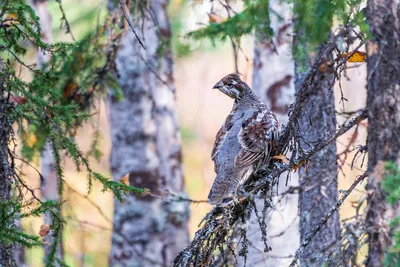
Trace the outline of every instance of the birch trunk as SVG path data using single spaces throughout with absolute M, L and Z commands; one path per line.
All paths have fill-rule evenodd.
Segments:
M 367 187 L 368 196 L 367 217 L 367 225 L 369 250 L 367 266 L 383 266 L 382 262 L 386 252 L 391 243 L 391 231 L 389 224 L 396 214 L 396 207 L 389 206 L 384 193 L 381 188 L 382 174 L 378 169 L 382 166 L 382 161 L 391 161 L 400 166 L 400 48 L 400 0 L 387 0 L 381 1 L 369 0 L 367 7 L 367 18 L 373 38 L 367 43 L 368 57 L 367 68 L 368 86 L 367 105 L 369 118 L 368 137 L 368 167 L 371 172 Z
M 112 174 L 115 180 L 128 174 L 130 184 L 137 187 L 148 188 L 153 194 L 162 195 L 167 191 L 180 195 L 185 194 L 185 189 L 182 168 L 180 135 L 175 104 L 175 90 L 173 84 L 173 61 L 170 46 L 171 31 L 166 11 L 168 0 L 155 0 L 149 2 L 147 14 L 132 14 L 136 19 L 135 27 L 140 39 L 145 43 L 146 51 L 141 47 L 130 29 L 123 38 L 116 62 L 120 76 L 118 80 L 125 98 L 121 102 L 111 95 L 108 100 L 111 129 L 112 149 L 110 159 Z M 150 196 L 142 197 L 131 195 L 122 203 L 115 201 L 112 246 L 109 260 L 110 266 L 171 266 L 175 255 L 188 244 L 188 225 L 189 210 L 186 202 L 166 202 Z M 112 3 L 115 1 L 109 1 L 110 8 L 120 8 Z
M 301 240 L 304 240 L 315 227 L 320 223 L 320 219 L 324 217 L 326 213 L 338 200 L 338 179 L 336 155 L 336 143 L 332 143 L 312 157 L 307 164 L 308 171 L 303 166 L 299 171 L 301 191 L 300 196 L 300 232 Z M 334 78 L 333 74 L 319 72 L 316 76 L 313 85 L 317 88 L 304 106 L 301 117 L 299 121 L 300 135 L 304 141 L 301 142 L 302 149 L 307 150 L 319 141 L 325 139 L 330 135 L 336 131 L 336 121 L 334 95 L 333 87 L 334 85 Z M 332 216 L 327 223 L 316 235 L 301 255 L 300 262 L 301 266 L 324 266 L 327 257 L 335 253 L 340 240 L 340 224 L 338 211 Z M 301 83 L 306 72 L 300 71 L 300 67 L 296 63 L 295 74 L 295 82 L 296 92 L 300 87 Z M 322 46 L 320 51 L 323 51 Z
M 278 21 L 272 14 L 271 21 L 271 25 L 275 35 L 272 43 L 262 36 L 256 36 L 254 55 L 254 68 L 252 89 L 277 116 L 281 124 L 286 124 L 288 119 L 287 115 L 288 105 L 292 103 L 294 99 L 294 63 L 291 56 L 292 42 L 290 34 L 291 6 L 276 0 L 271 0 L 270 7 L 283 17 L 283 21 Z M 247 261 L 249 266 L 281 266 L 288 265 L 291 260 L 288 256 L 294 254 L 299 245 L 298 218 L 298 194 L 290 194 L 283 197 L 283 201 L 278 202 L 279 197 L 274 197 L 274 203 L 276 203 L 276 210 L 268 218 L 268 244 L 273 250 L 267 254 L 263 253 L 264 247 L 261 234 L 255 214 L 252 214 L 249 226 L 249 240 L 251 244 Z M 287 187 L 284 179 L 279 184 L 278 193 L 284 193 L 288 188 L 288 186 L 297 186 L 298 175 L 292 175 L 291 179 Z M 255 200 L 259 210 L 263 210 L 264 200 Z
M 57 176 L 55 172 L 55 166 L 56 164 L 52 149 L 51 142 L 47 141 L 41 154 L 40 169 L 43 179 L 41 183 L 41 197 L 42 201 L 53 200 L 58 201 L 59 197 L 57 188 Z M 43 41 L 47 43 L 52 43 L 51 16 L 48 9 L 48 5 L 47 1 L 41 0 L 30 0 L 31 4 L 40 20 Z M 42 68 L 50 59 L 50 54 L 37 49 L 36 54 L 37 67 Z M 52 221 L 49 215 L 45 213 L 44 220 L 44 224 L 52 225 Z M 44 244 L 43 248 L 45 252 L 45 257 L 49 254 L 50 246 Z M 50 234 L 45 237 L 45 241 L 48 243 L 52 243 L 52 235 Z M 60 251 L 60 258 L 63 254 L 61 244 Z

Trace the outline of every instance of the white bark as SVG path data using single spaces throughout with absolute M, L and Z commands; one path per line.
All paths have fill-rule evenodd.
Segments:
M 273 9 L 285 19 L 279 22 L 274 15 L 271 15 L 271 26 L 274 30 L 273 45 L 261 36 L 256 37 L 254 56 L 254 62 L 253 83 L 252 87 L 254 91 L 278 117 L 281 124 L 286 124 L 288 119 L 287 114 L 288 105 L 294 102 L 294 63 L 292 57 L 292 37 L 290 36 L 291 6 L 277 0 L 273 0 L 269 3 Z M 294 254 L 299 245 L 298 218 L 298 194 L 288 194 L 278 203 L 279 197 L 274 197 L 274 203 L 276 203 L 275 211 L 268 215 L 267 230 L 268 245 L 272 248 L 272 252 L 264 253 L 264 244 L 261 238 L 261 233 L 257 220 L 253 212 L 249 225 L 249 231 L 248 235 L 251 244 L 247 261 L 248 266 L 286 266 L 291 260 L 289 256 Z M 282 176 L 279 183 L 278 190 L 273 190 L 274 192 L 283 193 L 288 189 L 288 186 L 298 186 L 298 178 L 297 174 L 292 174 L 287 186 L 286 183 L 286 175 Z M 264 200 L 256 200 L 259 212 L 261 212 L 264 204 Z
M 57 186 L 57 176 L 55 172 L 55 159 L 52 152 L 51 142 L 46 142 L 44 149 L 41 154 L 40 170 L 43 180 L 40 185 L 41 191 L 41 197 L 42 201 L 53 200 L 59 201 Z M 52 43 L 51 18 L 51 14 L 49 13 L 47 1 L 39 0 L 30 0 L 31 5 L 40 19 L 40 23 L 42 31 L 42 37 L 44 42 L 48 43 Z M 37 68 L 43 68 L 45 64 L 49 62 L 51 53 L 40 50 L 36 50 L 36 56 Z M 51 217 L 46 214 L 44 217 L 44 224 L 52 224 Z M 48 243 L 52 243 L 52 235 L 50 234 L 45 237 L 45 241 Z M 45 258 L 48 254 L 51 246 L 45 245 L 43 247 L 45 251 Z
M 29 2 L 34 9 L 36 13 L 40 20 L 40 24 L 42 32 L 42 40 L 47 43 L 52 43 L 51 17 L 51 14 L 49 13 L 47 1 L 43 0 L 30 0 Z M 45 63 L 47 63 L 50 59 L 50 53 L 48 52 L 41 51 L 37 51 L 36 55 L 37 61 L 37 66 L 40 67 Z
M 109 106 L 111 129 L 112 149 L 110 159 L 113 178 L 117 179 L 128 174 L 131 186 L 151 189 L 152 193 L 161 195 L 168 191 L 177 194 L 185 194 L 181 157 L 180 136 L 175 104 L 175 90 L 173 86 L 173 64 L 169 41 L 171 32 L 166 10 L 167 0 L 155 0 L 150 2 L 148 14 L 139 18 L 139 14 L 133 14 L 138 23 L 137 32 L 146 47 L 146 51 L 141 47 L 130 29 L 123 38 L 116 62 L 120 76 L 118 80 L 124 95 L 123 101 L 119 101 L 111 95 L 109 99 Z M 166 203 L 157 198 L 132 195 L 125 199 L 124 203 L 115 202 L 114 219 L 114 228 L 110 258 L 110 266 L 172 266 L 172 262 L 177 253 L 188 244 L 188 224 L 189 211 L 187 203 L 181 202 Z M 162 46 L 162 51 L 157 51 Z

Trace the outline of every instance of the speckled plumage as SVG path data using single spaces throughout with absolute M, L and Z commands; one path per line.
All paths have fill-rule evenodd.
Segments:
M 220 130 L 218 131 L 212 152 L 211 157 L 214 162 L 216 177 L 208 197 L 209 202 L 212 204 L 221 205 L 232 199 L 237 192 L 239 185 L 245 182 L 250 176 L 254 172 L 263 164 L 269 162 L 271 150 L 278 137 L 279 123 L 276 117 L 268 108 L 252 91 L 247 84 L 242 81 L 237 74 L 229 74 L 220 81 L 214 87 L 235 100 L 231 113 L 227 117 Z

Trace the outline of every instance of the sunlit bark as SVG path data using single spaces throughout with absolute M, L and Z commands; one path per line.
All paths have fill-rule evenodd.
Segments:
M 145 14 L 136 13 L 131 15 L 135 20 L 135 27 L 140 39 L 145 43 L 146 51 L 142 48 L 130 28 L 123 38 L 116 62 L 119 75 L 118 81 L 125 98 L 121 101 L 111 95 L 108 100 L 111 126 L 112 149 L 110 158 L 112 174 L 115 180 L 128 174 L 130 184 L 137 187 L 148 188 L 153 194 L 162 195 L 167 191 L 176 194 L 185 194 L 182 167 L 180 134 L 175 104 L 175 91 L 173 83 L 173 61 L 170 46 L 171 32 L 166 10 L 168 1 L 164 0 L 149 1 Z M 123 203 L 116 201 L 114 211 L 114 227 L 112 239 L 112 247 L 109 261 L 111 266 L 171 266 L 175 256 L 188 242 L 188 222 L 189 212 L 187 203 L 181 202 L 168 203 L 153 197 L 139 197 L 131 194 Z M 109 1 L 111 9 L 120 7 L 114 5 L 114 1 Z

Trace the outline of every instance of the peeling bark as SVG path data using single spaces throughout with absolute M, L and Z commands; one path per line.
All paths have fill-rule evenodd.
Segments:
M 262 36 L 257 36 L 254 52 L 254 68 L 252 89 L 277 116 L 281 124 L 286 124 L 288 119 L 287 115 L 288 107 L 294 100 L 294 64 L 291 53 L 292 39 L 288 34 L 291 29 L 290 25 L 291 15 L 291 5 L 282 3 L 277 0 L 271 0 L 270 7 L 283 17 L 283 21 L 277 20 L 273 14 L 271 18 L 271 27 L 273 28 L 275 35 L 272 43 Z M 291 258 L 286 256 L 294 255 L 299 245 L 298 218 L 298 194 L 287 194 L 282 201 L 278 203 L 278 197 L 273 198 L 276 205 L 276 211 L 267 217 L 268 224 L 267 234 L 268 244 L 273 250 L 264 254 L 264 244 L 256 215 L 252 213 L 249 225 L 248 237 L 251 244 L 249 251 L 247 262 L 249 266 L 282 266 L 290 264 Z M 286 180 L 282 180 L 279 185 L 277 190 L 272 191 L 282 193 L 287 190 Z M 298 175 L 292 175 L 288 186 L 297 186 L 298 182 Z M 264 200 L 255 200 L 259 210 L 263 210 Z M 278 256 L 280 257 L 270 257 L 270 255 Z M 278 234 L 280 237 L 273 237 Z M 282 179 L 286 178 L 285 174 Z
M 300 196 L 300 230 L 301 240 L 304 240 L 319 223 L 326 213 L 338 200 L 338 179 L 336 155 L 336 143 L 334 142 L 314 155 L 307 164 L 307 169 L 303 167 L 299 171 L 301 191 Z M 308 98 L 299 120 L 300 135 L 302 139 L 300 142 L 303 150 L 307 150 L 336 131 L 336 120 L 334 96 L 333 88 L 334 84 L 334 75 L 327 72 L 321 72 L 319 71 L 314 79 L 312 86 L 319 89 L 314 90 L 314 94 Z M 317 234 L 310 243 L 304 250 L 300 258 L 300 264 L 303 266 L 323 266 L 328 256 L 336 252 L 338 243 L 340 240 L 340 225 L 338 211 L 334 214 Z M 299 65 L 296 63 L 295 74 L 295 82 L 296 91 L 297 93 L 306 73 L 301 71 Z M 319 50 L 323 52 L 323 47 Z
M 146 51 L 140 45 L 130 29 L 122 39 L 116 62 L 119 75 L 118 81 L 125 98 L 121 102 L 111 95 L 108 100 L 111 129 L 112 149 L 110 158 L 112 174 L 115 180 L 129 173 L 130 184 L 137 187 L 148 188 L 152 193 L 162 195 L 167 191 L 180 195 L 185 194 L 182 166 L 180 135 L 175 104 L 175 90 L 173 86 L 173 61 L 170 46 L 170 27 L 166 9 L 168 0 L 154 0 L 149 3 L 149 14 L 134 14 L 136 31 L 145 45 Z M 116 201 L 114 211 L 114 229 L 112 239 L 112 247 L 109 260 L 110 266 L 171 266 L 175 256 L 189 242 L 188 227 L 189 208 L 186 202 L 172 202 L 168 203 L 153 197 L 139 197 L 131 194 L 123 203 Z M 113 5 L 113 1 L 109 0 L 110 8 L 120 8 Z
M 367 266 L 381 266 L 387 249 L 391 244 L 391 231 L 389 224 L 396 214 L 396 207 L 392 207 L 387 203 L 385 193 L 381 190 L 382 174 L 378 169 L 383 161 L 391 161 L 400 166 L 400 48 L 400 0 L 385 0 L 381 1 L 369 0 L 367 7 L 367 18 L 373 38 L 367 43 L 368 56 L 367 65 L 368 89 L 367 104 L 369 120 L 368 135 L 368 168 L 372 173 L 369 177 L 367 188 L 368 195 L 367 218 L 367 226 L 369 250 Z

